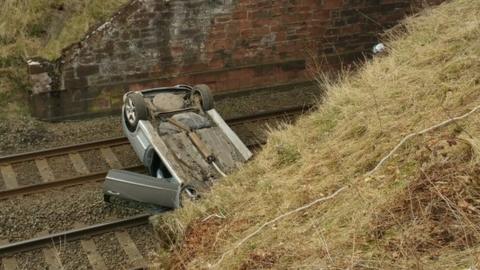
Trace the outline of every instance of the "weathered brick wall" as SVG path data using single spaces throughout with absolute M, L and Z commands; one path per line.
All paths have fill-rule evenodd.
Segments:
M 33 87 L 32 103 L 34 115 L 46 119 L 50 119 L 116 111 L 120 108 L 122 94 L 127 90 L 166 85 L 206 83 L 216 92 L 235 91 L 304 82 L 309 79 L 306 69 L 312 56 L 327 59 L 325 69 L 335 68 L 341 63 L 349 63 L 371 50 L 378 33 L 394 25 L 410 11 L 414 0 L 134 0 L 107 22 L 88 34 L 82 41 L 64 50 L 63 56 L 50 67 L 48 72 L 38 72 L 43 70 L 33 66 L 31 75 Z

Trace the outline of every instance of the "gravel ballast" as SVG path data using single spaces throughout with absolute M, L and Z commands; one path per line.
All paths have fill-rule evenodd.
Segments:
M 98 252 L 102 257 L 106 265 L 111 269 L 119 269 L 133 267 L 133 265 L 128 265 L 128 259 L 127 255 L 122 248 L 116 237 L 114 232 L 106 234 L 94 238 L 94 242 L 96 246 Z
M 15 257 L 17 261 L 19 268 L 19 269 L 40 270 L 44 269 L 48 269 L 48 265 L 45 261 L 43 254 L 41 250 L 34 250 L 36 251 L 27 252 L 20 254 Z
M 59 256 L 61 260 L 64 269 L 69 269 L 88 270 L 92 269 L 89 263 L 88 258 L 79 241 L 75 241 L 77 242 L 72 242 L 64 244 L 58 248 Z
M 130 167 L 138 165 L 142 164 L 141 163 L 139 159 L 136 155 L 133 149 L 130 145 L 121 145 L 123 146 L 112 147 L 112 150 L 115 155 L 116 156 L 123 167 Z
M 155 256 L 155 252 L 158 247 L 158 241 L 156 236 L 153 230 L 150 226 L 144 226 L 140 227 L 136 227 L 128 229 L 128 232 L 138 249 L 144 258 L 148 261 L 152 261 L 153 257 Z
M 302 85 L 280 87 L 274 91 L 272 95 L 272 89 L 269 89 L 246 93 L 237 93 L 230 96 L 223 96 L 217 99 L 215 106 L 221 115 L 226 118 L 249 115 L 261 111 L 267 111 L 298 106 L 308 105 L 316 103 L 321 99 L 321 91 L 317 85 L 311 83 L 301 84 Z
M 103 195 L 100 184 L 90 184 L 72 187 L 63 191 L 59 190 L 13 198 L 8 200 L 0 201 L 0 220 L 2 220 L 2 229 L 0 232 L 0 239 L 4 238 L 12 242 L 20 241 L 34 237 L 37 233 L 45 231 L 52 233 L 60 232 L 74 228 L 76 222 L 82 223 L 86 225 L 91 225 L 121 218 L 130 217 L 141 213 L 141 210 L 128 208 L 123 207 L 119 205 L 111 205 L 103 202 Z
M 62 146 L 82 143 L 114 137 L 122 136 L 122 134 L 119 116 L 111 116 L 86 120 L 72 121 L 68 121 L 56 123 L 45 122 L 26 117 L 16 117 L 13 119 L 2 119 L 0 122 L 0 156 L 9 154 L 25 152 L 57 147 Z

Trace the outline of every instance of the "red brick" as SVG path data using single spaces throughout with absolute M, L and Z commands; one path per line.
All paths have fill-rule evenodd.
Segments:
M 174 83 L 207 83 L 217 91 L 229 91 L 257 85 L 265 85 L 305 79 L 305 72 L 300 69 L 267 68 L 267 64 L 288 59 L 307 59 L 306 50 L 314 52 L 314 57 L 321 57 L 326 54 L 331 56 L 332 65 L 326 65 L 326 69 L 337 67 L 341 60 L 352 61 L 371 47 L 376 40 L 376 33 L 382 30 L 358 12 L 376 20 L 380 25 L 394 25 L 407 13 L 413 12 L 409 5 L 417 0 L 391 0 L 369 1 L 335 0 L 234 0 L 231 9 L 219 5 L 214 9 L 204 1 L 184 0 L 187 10 L 174 10 L 175 5 L 153 0 L 144 0 L 119 12 L 103 30 L 92 33 L 80 43 L 65 50 L 59 74 L 52 74 L 52 86 L 65 85 L 80 96 L 81 91 L 87 91 L 84 96 L 95 96 L 96 92 L 89 93 L 99 84 L 129 84 L 131 88 L 140 89 L 146 86 L 164 85 Z M 142 3 L 153 3 L 156 12 L 144 9 Z M 174 18 L 180 12 L 184 22 L 177 24 Z M 438 3 L 442 0 L 429 0 Z M 90 106 L 83 104 L 86 109 Z
M 339 8 L 343 6 L 343 0 L 323 0 L 323 8 L 328 9 L 334 9 Z

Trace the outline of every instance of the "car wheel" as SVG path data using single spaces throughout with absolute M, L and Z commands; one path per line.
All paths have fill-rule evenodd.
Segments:
M 104 202 L 109 203 L 111 203 L 111 196 L 110 195 L 104 194 L 103 197 Z
M 214 108 L 214 101 L 213 96 L 210 89 L 207 85 L 203 84 L 199 84 L 201 85 L 195 85 L 194 88 L 194 98 L 199 99 L 201 107 L 205 112 Z
M 147 120 L 148 116 L 148 112 L 143 97 L 140 93 L 132 93 L 127 96 L 125 102 L 124 115 L 127 127 L 131 132 L 135 131 L 139 121 L 142 120 Z

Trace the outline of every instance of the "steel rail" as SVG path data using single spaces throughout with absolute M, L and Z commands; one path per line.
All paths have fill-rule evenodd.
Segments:
M 123 145 L 127 143 L 126 138 L 124 137 L 115 137 L 117 138 L 112 138 L 85 143 L 53 148 L 44 150 L 28 152 L 24 153 L 0 157 L 0 165 L 9 164 L 27 161 L 38 159 L 50 158 L 51 157 L 65 155 L 76 152 L 92 150 L 104 147 L 111 147 Z
M 23 186 L 16 188 L 12 189 L 0 190 L 0 201 L 7 199 L 11 197 L 22 195 L 26 195 L 50 189 L 56 188 L 73 186 L 87 183 L 100 182 L 104 181 L 108 171 L 106 172 L 102 172 L 85 175 L 82 175 L 77 177 L 59 180 L 48 182 L 44 182 L 36 184 Z M 137 172 L 141 172 L 145 171 L 145 167 L 141 165 L 122 168 L 122 170 Z M 247 145 L 252 150 L 260 148 L 263 144 L 263 142 L 258 142 Z
M 99 149 L 98 148 L 119 146 L 128 144 L 128 140 L 124 136 L 114 138 L 79 144 L 60 147 L 37 151 L 28 152 L 0 157 L 0 165 L 11 164 L 39 159 L 51 158 L 57 156 L 66 155 L 70 153 Z M 302 113 L 309 110 L 314 106 L 311 105 L 307 105 L 303 106 L 299 106 L 276 110 L 258 112 L 254 114 L 230 118 L 226 119 L 227 124 L 234 126 L 247 122 L 255 122 L 271 118 L 275 118 L 285 116 Z
M 149 224 L 149 220 L 150 214 L 143 214 L 115 221 L 108 222 L 71 230 L 44 236 L 34 238 L 18 242 L 11 243 L 0 246 L 0 254 L 3 255 L 14 254 L 34 250 L 52 245 L 79 240 L 121 229 L 141 226 Z
M 17 188 L 4 190 L 0 191 L 0 200 L 6 199 L 14 196 L 30 194 L 49 189 L 72 186 L 92 182 L 100 182 L 105 180 L 106 174 L 109 172 L 98 172 L 100 173 L 95 173 L 76 177 L 72 178 L 59 180 L 48 182 L 44 182 L 36 184 L 19 187 Z M 145 170 L 143 164 L 138 166 L 134 166 L 122 169 L 136 172 L 141 172 Z

